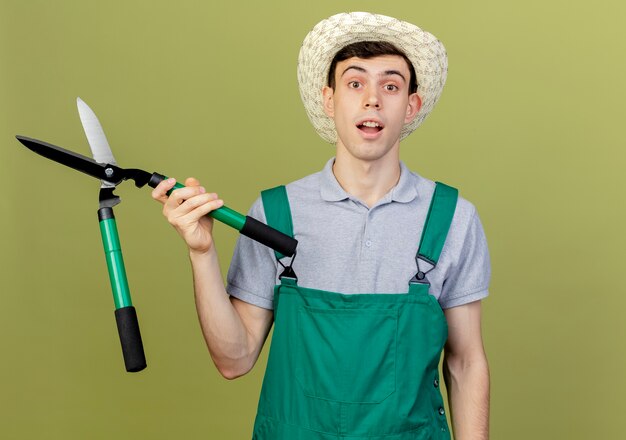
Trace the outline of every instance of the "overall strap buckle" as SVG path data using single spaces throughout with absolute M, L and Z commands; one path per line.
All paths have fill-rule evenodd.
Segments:
M 286 266 L 279 260 L 281 259 L 277 259 L 278 263 L 283 267 L 283 272 L 279 275 L 278 279 L 282 280 L 283 277 L 290 278 L 296 281 L 297 283 L 298 278 L 295 272 L 292 267 L 294 261 L 297 254 L 294 251 L 294 254 L 290 261 L 288 266 Z
M 436 263 L 424 256 L 419 254 L 416 257 L 417 274 L 410 280 L 410 283 L 426 284 L 430 284 L 428 280 L 426 279 L 426 275 L 430 272 L 436 267 Z M 424 272 L 420 267 L 420 259 L 430 264 L 432 266 Z

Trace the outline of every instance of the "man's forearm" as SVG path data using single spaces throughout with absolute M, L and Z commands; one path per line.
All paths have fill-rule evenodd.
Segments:
M 250 353 L 248 333 L 224 286 L 217 255 L 213 247 L 207 254 L 195 254 L 190 251 L 190 258 L 192 266 L 196 307 L 203 334 L 211 356 L 221 374 L 228 378 L 234 378 L 249 371 Z
M 463 361 L 447 357 L 444 361 L 444 371 L 448 393 L 454 436 L 456 440 L 487 440 L 489 436 L 489 406 L 490 384 L 489 371 L 486 357 L 478 357 L 472 360 Z

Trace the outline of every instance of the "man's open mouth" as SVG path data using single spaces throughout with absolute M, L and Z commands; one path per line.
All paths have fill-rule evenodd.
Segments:
M 365 133 L 369 134 L 373 134 L 377 133 L 383 129 L 385 127 L 381 123 L 374 121 L 367 120 L 357 124 L 357 128 Z

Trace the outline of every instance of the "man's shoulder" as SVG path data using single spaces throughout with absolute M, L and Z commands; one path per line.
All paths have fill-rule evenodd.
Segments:
M 319 188 L 321 177 L 323 169 L 293 181 L 276 185 L 279 186 L 285 186 L 288 192 L 292 191 L 301 192 L 305 191 L 309 191 L 316 188 Z M 265 189 L 273 189 L 274 187 L 270 188 Z
M 303 177 L 297 180 L 290 182 L 285 185 L 289 193 L 301 193 L 305 194 L 320 188 L 322 170 Z
M 284 184 L 289 201 L 293 209 L 295 204 L 296 206 L 313 202 L 320 202 L 321 200 L 320 192 L 323 176 L 323 170 L 305 176 L 296 180 Z
M 285 186 L 287 191 L 288 199 L 291 205 L 291 208 L 294 208 L 294 204 L 299 205 L 304 199 L 313 197 L 317 194 L 319 196 L 320 179 L 321 171 L 318 171 L 291 182 L 276 186 Z M 265 221 L 265 216 L 262 196 L 260 194 L 253 203 L 248 214 L 262 221 Z M 276 187 L 271 187 L 269 188 L 265 188 L 264 190 L 274 189 Z
M 439 182 L 455 188 L 459 191 L 457 202 L 453 219 L 457 225 L 463 225 L 467 226 L 475 215 L 476 211 L 475 205 L 462 195 L 462 189 L 457 186 L 452 182 L 443 181 L 439 180 Z M 421 175 L 414 171 L 407 169 L 411 175 L 411 177 L 415 184 L 418 196 L 424 199 L 431 200 L 435 190 L 437 182 Z

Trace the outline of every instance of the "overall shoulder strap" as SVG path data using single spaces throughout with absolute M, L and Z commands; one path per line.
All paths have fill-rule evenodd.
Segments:
M 293 226 L 291 212 L 286 190 L 284 184 L 276 187 L 262 191 L 261 194 L 266 220 L 268 225 L 293 238 Z M 277 251 L 274 251 L 277 259 L 281 259 L 285 256 Z
M 436 266 L 442 250 L 454 215 L 458 197 L 458 190 L 440 182 L 436 182 L 436 187 L 431 202 L 424 226 L 418 251 L 417 258 L 424 260 Z

